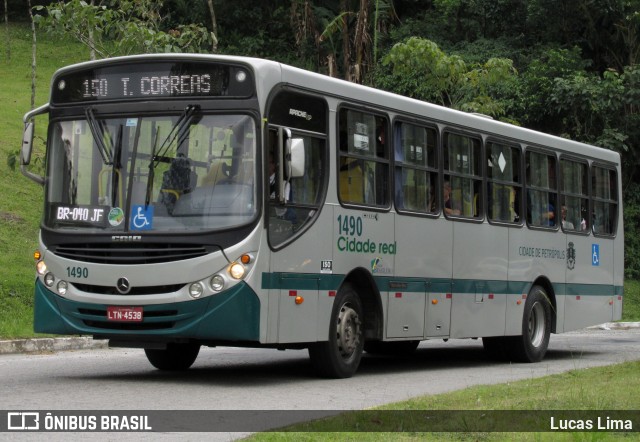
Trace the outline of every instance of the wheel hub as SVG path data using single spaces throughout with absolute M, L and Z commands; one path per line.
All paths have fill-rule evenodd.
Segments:
M 356 350 L 360 342 L 360 331 L 361 323 L 357 312 L 348 305 L 343 305 L 338 316 L 337 331 L 337 343 L 341 356 L 346 359 L 352 356 Z
M 529 319 L 528 327 L 529 337 L 531 344 L 535 347 L 539 347 L 544 339 L 545 333 L 545 321 L 544 308 L 542 304 L 537 302 L 533 305 Z

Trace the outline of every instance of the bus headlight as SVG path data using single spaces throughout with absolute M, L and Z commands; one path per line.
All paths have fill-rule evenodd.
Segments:
M 65 295 L 67 291 L 68 287 L 68 285 L 66 281 L 59 281 L 57 285 L 57 290 L 60 295 Z
M 42 260 L 37 262 L 36 267 L 37 273 L 42 276 L 43 275 L 45 275 L 47 271 L 47 267 L 45 262 Z
M 229 274 L 230 274 L 232 278 L 239 280 L 243 278 L 245 274 L 245 268 L 242 264 L 238 262 L 233 262 L 229 268 Z
M 190 285 L 189 289 L 189 293 L 192 298 L 198 298 L 203 295 L 204 290 L 203 286 L 199 283 L 194 283 Z
M 47 287 L 52 287 L 54 284 L 55 280 L 55 276 L 50 272 L 49 272 L 45 274 L 44 278 L 44 282 Z
M 210 284 L 211 288 L 215 291 L 221 291 L 224 287 L 224 278 L 220 275 L 214 275 L 210 280 Z

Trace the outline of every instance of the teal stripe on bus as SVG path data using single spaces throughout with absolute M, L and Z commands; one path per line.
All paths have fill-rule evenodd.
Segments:
M 516 281 L 463 279 L 425 278 L 386 276 L 374 276 L 374 280 L 380 292 L 413 292 L 417 293 L 426 292 L 471 294 L 480 293 L 503 294 L 527 294 L 532 286 L 532 282 Z M 315 274 L 281 273 L 262 273 L 262 289 L 299 290 L 338 290 L 347 275 L 340 274 Z M 552 283 L 556 295 L 607 296 L 622 296 L 622 287 L 605 284 L 576 284 Z

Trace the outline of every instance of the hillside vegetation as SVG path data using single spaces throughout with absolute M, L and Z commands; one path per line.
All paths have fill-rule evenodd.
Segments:
M 32 181 L 25 178 L 18 170 L 12 171 L 7 164 L 8 155 L 20 149 L 23 128 L 22 119 L 24 114 L 30 110 L 31 90 L 31 32 L 27 25 L 10 25 L 11 56 L 7 61 L 5 33 L 0 40 L 0 127 L 0 338 L 27 336 L 32 335 L 32 316 L 34 268 L 33 253 L 37 246 L 38 227 L 43 206 L 43 189 Z M 50 80 L 55 70 L 65 65 L 88 59 L 87 50 L 76 42 L 39 35 L 37 50 L 37 83 L 35 106 L 47 103 Z M 46 118 L 38 118 L 37 137 L 44 138 L 46 129 Z

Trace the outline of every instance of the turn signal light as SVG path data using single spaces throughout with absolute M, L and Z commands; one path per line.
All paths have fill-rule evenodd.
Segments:
M 296 304 L 299 305 L 303 303 L 304 302 L 304 298 L 301 296 L 296 296 L 295 301 Z

